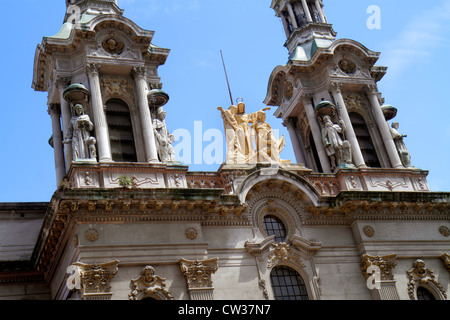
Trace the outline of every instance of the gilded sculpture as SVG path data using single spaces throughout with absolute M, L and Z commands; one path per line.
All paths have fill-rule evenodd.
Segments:
M 226 163 L 231 164 L 262 163 L 280 163 L 285 162 L 280 159 L 280 153 L 283 149 L 285 145 L 285 140 L 284 136 L 277 139 L 271 127 L 266 121 L 266 111 L 271 109 L 269 107 L 250 114 L 246 114 L 244 102 L 239 102 L 237 106 L 232 104 L 226 111 L 222 107 L 218 107 L 223 119 L 227 146 Z

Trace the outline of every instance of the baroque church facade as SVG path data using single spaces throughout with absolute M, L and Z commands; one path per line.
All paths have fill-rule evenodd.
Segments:
M 52 120 L 52 139 L 58 188 L 48 203 L 0 204 L 2 223 L 0 227 L 3 243 L 0 254 L 0 299 L 27 300 L 331 300 L 415 300 L 424 299 L 447 300 L 450 288 L 450 193 L 430 191 L 427 182 L 428 172 L 414 167 L 395 119 L 397 109 L 385 103 L 376 85 L 386 73 L 386 68 L 376 64 L 380 54 L 353 40 L 339 39 L 325 16 L 322 0 L 272 0 L 271 7 L 284 26 L 289 59 L 286 64 L 275 67 L 269 79 L 265 105 L 278 107 L 275 114 L 289 130 L 290 139 L 275 138 L 263 110 L 247 115 L 243 102 L 221 110 L 227 145 L 227 157 L 217 172 L 192 172 L 173 157 L 173 137 L 166 128 L 164 106 L 170 101 L 158 77 L 158 67 L 166 62 L 170 50 L 152 44 L 153 31 L 143 29 L 124 16 L 115 0 L 67 0 L 67 13 L 61 30 L 54 37 L 45 37 L 37 47 L 33 73 L 33 90 L 48 93 L 48 111 Z M 279 154 L 287 142 L 292 144 L 296 160 L 281 160 Z

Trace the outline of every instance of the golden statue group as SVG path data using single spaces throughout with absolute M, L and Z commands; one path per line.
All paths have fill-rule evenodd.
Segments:
M 222 114 L 226 138 L 227 149 L 226 160 L 226 164 L 269 163 L 281 163 L 286 162 L 280 159 L 280 153 L 283 149 L 285 145 L 285 140 L 284 136 L 277 139 L 271 127 L 266 121 L 266 116 L 265 112 L 271 108 L 266 108 L 251 114 L 246 114 L 245 109 L 245 104 L 241 102 L 236 105 L 232 105 L 226 110 L 220 107 L 218 107 Z

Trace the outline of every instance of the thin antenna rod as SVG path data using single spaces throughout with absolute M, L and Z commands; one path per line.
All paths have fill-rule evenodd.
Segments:
M 231 105 L 233 105 L 234 104 L 232 95 L 230 87 L 230 85 L 228 77 L 226 68 L 223 56 L 223 54 L 222 50 L 220 50 L 222 58 L 223 65 L 224 69 L 227 82 L 229 93 L 231 101 Z

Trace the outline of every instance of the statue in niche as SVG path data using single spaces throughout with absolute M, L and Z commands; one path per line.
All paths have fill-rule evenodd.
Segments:
M 90 135 L 91 131 L 93 130 L 94 126 L 90 119 L 88 115 L 84 113 L 84 107 L 80 104 L 76 104 L 74 107 L 74 114 L 71 120 L 63 143 L 67 144 L 72 143 L 73 159 L 75 161 L 81 161 L 85 160 L 96 161 L 96 150 L 95 146 L 96 142 L 96 139 Z
M 161 107 L 156 110 L 157 114 L 153 122 L 153 126 L 156 143 L 157 151 L 161 162 L 166 163 L 171 162 L 175 162 L 175 153 L 172 144 L 175 140 L 175 137 L 169 133 L 165 122 L 166 112 Z
M 391 133 L 395 144 L 402 163 L 405 168 L 407 168 L 411 167 L 411 158 L 408 150 L 404 142 L 403 138 L 407 137 L 407 135 L 402 135 L 402 134 L 398 132 L 399 127 L 399 123 L 398 122 L 394 122 L 391 126 Z
M 341 134 L 343 134 L 345 127 L 344 123 L 341 119 L 339 125 L 333 123 L 329 115 L 325 115 L 323 118 L 324 126 L 322 130 L 322 137 L 325 149 L 327 153 L 331 160 L 331 169 L 333 170 L 337 168 L 337 166 L 344 166 L 352 163 L 352 159 L 351 146 L 349 142 L 341 138 Z
M 253 121 L 252 130 L 252 134 L 256 142 L 257 156 L 257 161 L 260 162 L 281 163 L 280 154 L 283 149 L 285 145 L 285 140 L 284 136 L 278 139 L 275 138 L 274 133 L 270 125 L 266 121 L 266 114 L 264 111 L 271 108 L 267 108 L 259 111 L 251 115 L 255 118 L 251 121 Z
M 225 133 L 227 149 L 226 158 L 226 164 L 234 164 L 238 163 L 238 153 L 239 151 L 238 140 L 236 132 L 238 128 L 237 120 L 236 120 L 235 116 L 238 110 L 237 106 L 233 105 L 226 110 L 219 106 L 217 109 L 222 112 L 221 113 L 224 124 Z

